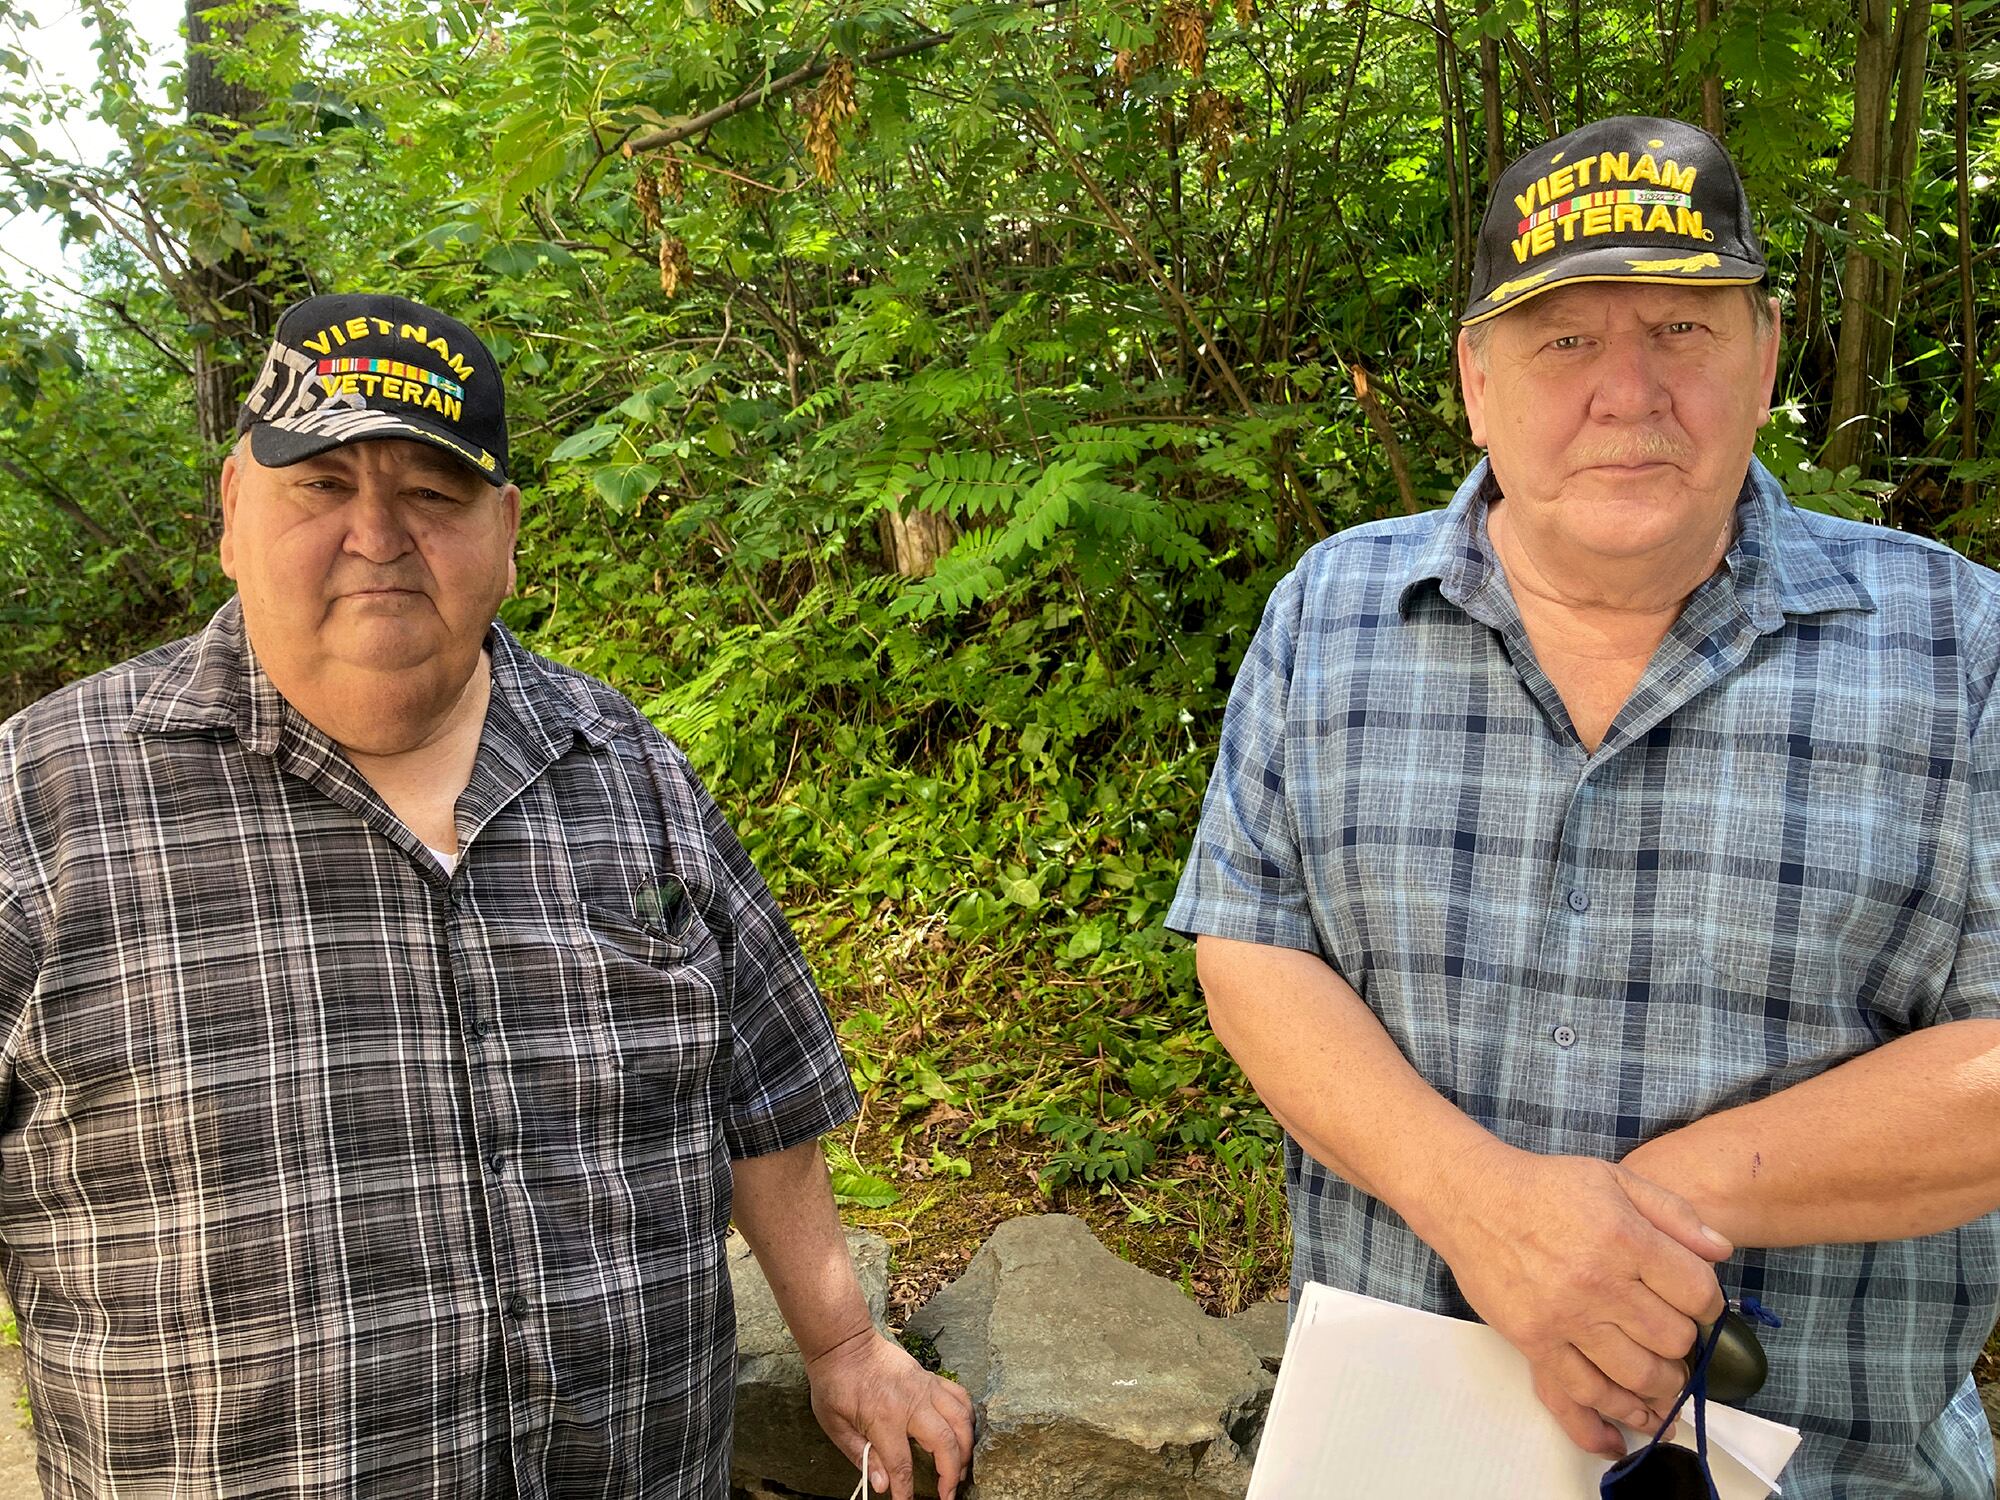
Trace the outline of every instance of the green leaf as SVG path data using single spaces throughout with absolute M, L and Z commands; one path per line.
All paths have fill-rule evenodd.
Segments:
M 608 465 L 597 470 L 592 476 L 595 488 L 613 508 L 621 513 L 629 513 L 659 484 L 662 474 L 656 466 L 642 463 Z
M 1081 928 L 1073 934 L 1064 950 L 1064 956 L 1072 959 L 1092 957 L 1101 952 L 1103 945 L 1103 935 L 1101 927 L 1094 922 Z
M 481 263 L 486 269 L 503 278 L 514 279 L 525 278 L 536 270 L 541 260 L 538 246 L 533 243 L 502 243 L 489 247 L 481 257 Z
M 1039 885 L 1032 877 L 1002 877 L 999 883 L 1000 890 L 1007 899 L 1022 907 L 1030 909 L 1038 908 L 1042 904 L 1043 895 Z
M 888 1208 L 900 1199 L 900 1191 L 894 1184 L 856 1168 L 835 1167 L 830 1174 L 836 1201 L 845 1205 L 873 1209 Z
M 550 462 L 556 462 L 589 456 L 599 452 L 613 443 L 622 435 L 622 429 L 616 426 L 596 425 L 576 433 L 565 439 L 549 454 Z

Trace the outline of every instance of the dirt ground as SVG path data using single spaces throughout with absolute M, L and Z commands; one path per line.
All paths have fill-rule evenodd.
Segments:
M 21 1349 L 11 1343 L 0 1345 L 0 1500 L 38 1500 L 40 1490 L 36 1475 L 36 1452 L 32 1433 L 24 1418 L 26 1402 Z

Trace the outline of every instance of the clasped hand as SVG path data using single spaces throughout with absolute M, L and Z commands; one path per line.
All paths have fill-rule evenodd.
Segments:
M 1687 1200 L 1616 1164 L 1587 1158 L 1539 1156 L 1494 1142 L 1471 1167 L 1468 1177 L 1478 1185 L 1453 1214 L 1437 1245 L 1474 1310 L 1529 1359 L 1537 1394 L 1577 1446 L 1610 1457 L 1622 1456 L 1626 1447 L 1612 1420 L 1641 1431 L 1660 1425 L 1686 1380 L 1684 1358 L 1694 1344 L 1698 1322 L 1713 1322 L 1725 1304 L 1712 1264 L 1727 1258 L 1733 1247 L 1705 1226 Z

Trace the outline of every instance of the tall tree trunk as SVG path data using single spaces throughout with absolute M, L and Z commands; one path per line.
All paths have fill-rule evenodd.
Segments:
M 1844 262 L 1839 334 L 1831 396 L 1825 464 L 1836 472 L 1858 461 L 1864 451 L 1871 408 L 1867 363 L 1872 318 L 1878 290 L 1875 260 L 1862 248 L 1876 236 L 1871 224 L 1877 211 L 1884 178 L 1884 127 L 1893 72 L 1890 44 L 1890 0 L 1857 0 L 1856 75 L 1854 123 L 1848 158 L 1853 190 L 1848 206 L 1849 244 Z
M 904 578 L 919 578 L 929 576 L 957 539 L 958 529 L 947 515 L 915 508 L 906 512 L 892 505 L 877 513 L 878 529 L 885 566 Z
M 1556 108 L 1557 68 L 1545 0 L 1536 0 L 1536 15 L 1539 44 L 1539 60 L 1547 90 L 1541 106 L 1544 112 L 1544 124 L 1548 137 L 1552 138 L 1562 133 L 1560 115 Z
M 1960 460 L 1968 465 L 1977 457 L 1978 331 L 1972 270 L 1972 226 L 1969 196 L 1969 92 L 1967 63 L 1970 49 L 1961 0 L 1952 0 L 1955 109 L 1955 182 L 1960 300 L 1961 376 L 1960 415 Z M 1962 480 L 1961 505 L 1973 506 L 1979 485 L 1969 473 Z
M 1569 13 L 1572 72 L 1575 83 L 1571 104 L 1571 128 L 1575 129 L 1592 117 L 1586 102 L 1586 92 L 1589 87 L 1588 74 L 1584 64 L 1581 18 L 1582 0 L 1571 0 Z
M 1929 0 L 1903 0 L 1898 28 L 1896 106 L 1888 156 L 1888 194 L 1884 222 L 1888 261 L 1882 272 L 1883 291 L 1879 301 L 1880 316 L 1869 320 L 1872 329 L 1868 369 L 1878 382 L 1886 380 L 1892 358 L 1896 323 L 1902 303 L 1907 270 L 1912 188 L 1922 119 L 1931 25 Z
M 203 330 L 194 345 L 194 393 L 198 432 L 205 448 L 204 495 L 211 523 L 219 519 L 219 454 L 233 433 L 236 413 L 261 345 L 270 336 L 274 316 L 264 280 L 270 266 L 255 246 L 249 252 L 235 251 L 218 261 L 194 261 L 190 276 L 193 321 Z M 223 77 L 217 60 L 243 45 L 249 28 L 276 11 L 275 4 L 250 13 L 209 0 L 186 0 L 186 58 L 185 101 L 189 121 L 204 126 L 221 142 L 235 134 L 230 125 L 251 121 L 264 107 L 264 96 L 244 82 Z
M 1723 93 L 1719 67 L 1714 51 L 1719 0 L 1697 0 L 1696 9 L 1698 29 L 1708 48 L 1700 77 L 1700 91 L 1702 122 L 1705 129 L 1719 140 L 1724 139 L 1725 129 Z
M 1452 81 L 1456 69 L 1455 48 L 1444 0 L 1437 0 L 1434 9 L 1436 32 L 1436 54 L 1450 222 L 1453 240 L 1453 258 L 1451 278 L 1452 308 L 1462 308 L 1470 274 L 1470 251 L 1466 205 L 1471 185 L 1462 182 L 1459 167 L 1461 156 L 1458 138 L 1462 126 Z
M 1479 49 L 1479 60 L 1485 133 L 1485 183 L 1489 192 L 1507 165 L 1505 146 L 1499 40 L 1482 26 Z M 1477 11 L 1483 21 L 1491 9 L 1490 0 L 1482 0 Z

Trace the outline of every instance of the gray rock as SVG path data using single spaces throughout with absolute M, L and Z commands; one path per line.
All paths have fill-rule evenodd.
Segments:
M 911 1321 L 909 1330 L 935 1339 L 941 1362 L 970 1390 L 980 1416 L 968 1500 L 1241 1500 L 1249 1483 L 1251 1450 L 1274 1384 L 1249 1343 L 1224 1321 L 1208 1317 L 1176 1287 L 1122 1261 L 1099 1244 L 1078 1218 L 1050 1215 L 1012 1220 L 995 1231 L 959 1280 L 941 1291 Z
M 761 1497 L 772 1492 L 847 1500 L 857 1480 L 856 1469 L 825 1436 L 812 1412 L 803 1358 L 783 1321 L 762 1272 L 743 1239 L 732 1232 L 728 1245 L 729 1267 L 736 1306 L 738 1349 L 732 1479 L 738 1490 Z M 889 1247 L 879 1235 L 850 1229 L 846 1239 L 872 1319 L 882 1328 L 886 1309 Z
M 1244 1309 L 1226 1319 L 1225 1324 L 1246 1340 L 1258 1356 L 1265 1369 L 1275 1374 L 1282 1363 L 1288 1331 L 1289 1303 L 1284 1301 L 1267 1301 Z

